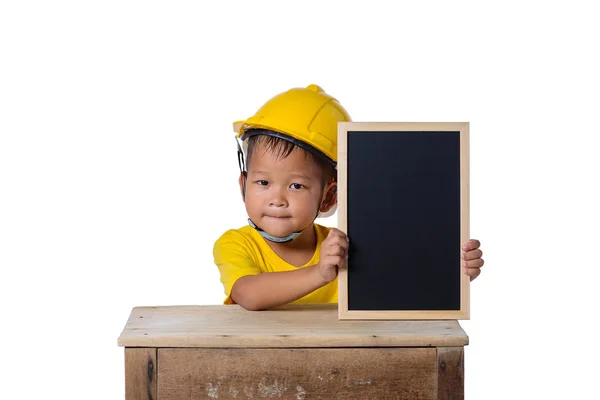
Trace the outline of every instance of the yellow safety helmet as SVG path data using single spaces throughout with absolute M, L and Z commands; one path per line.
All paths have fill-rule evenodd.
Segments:
M 242 141 L 255 134 L 266 134 L 288 140 L 303 148 L 319 155 L 324 155 L 333 166 L 337 165 L 337 126 L 340 121 L 344 122 L 352 120 L 349 115 L 336 99 L 329 95 L 319 86 L 313 84 L 303 88 L 293 88 L 277 95 L 269 100 L 251 117 L 246 120 L 238 121 L 233 124 L 234 130 Z

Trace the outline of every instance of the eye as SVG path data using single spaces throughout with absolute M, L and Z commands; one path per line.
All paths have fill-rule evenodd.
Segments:
M 292 188 L 293 186 L 293 188 L 298 190 L 304 188 L 304 185 L 295 183 L 291 185 Z
M 264 186 L 268 185 L 268 182 L 265 180 L 258 180 L 256 183 L 260 186 Z

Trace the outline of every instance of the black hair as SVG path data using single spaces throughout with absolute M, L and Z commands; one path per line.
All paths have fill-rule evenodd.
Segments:
M 304 153 L 305 157 L 310 157 L 319 167 L 322 173 L 322 183 L 324 187 L 332 178 L 337 181 L 337 170 L 328 162 L 319 157 L 287 140 L 277 137 L 262 134 L 250 136 L 247 140 L 248 140 L 246 163 L 247 171 L 251 163 L 252 156 L 259 144 L 263 144 L 266 148 L 265 152 L 270 152 L 275 155 L 276 159 L 280 160 L 286 158 L 297 148 L 301 149 Z

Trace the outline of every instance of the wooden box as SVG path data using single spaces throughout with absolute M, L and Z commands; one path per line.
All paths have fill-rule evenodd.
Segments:
M 386 321 L 339 321 L 337 304 L 317 304 L 313 305 L 290 305 L 267 311 L 248 311 L 237 305 L 142 307 L 134 308 L 125 327 L 118 340 L 119 345 L 125 347 L 125 388 L 127 400 L 140 399 L 166 400 L 183 399 L 362 399 L 397 399 L 416 400 L 463 399 L 464 365 L 463 347 L 468 344 L 468 337 L 457 322 L 452 320 Z

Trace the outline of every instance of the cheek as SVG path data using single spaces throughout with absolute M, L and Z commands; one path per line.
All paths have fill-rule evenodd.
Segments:
M 252 193 L 247 193 L 246 200 L 246 207 L 250 209 L 255 209 L 260 204 L 260 200 L 257 198 L 256 194 Z
M 257 204 L 256 197 L 252 191 L 246 191 L 244 205 L 247 211 L 250 212 L 253 210 L 257 209 Z
M 302 195 L 296 196 L 293 200 L 292 204 L 294 208 L 301 210 L 308 214 L 312 214 L 314 209 L 315 211 L 320 203 L 319 193 L 307 193 Z

